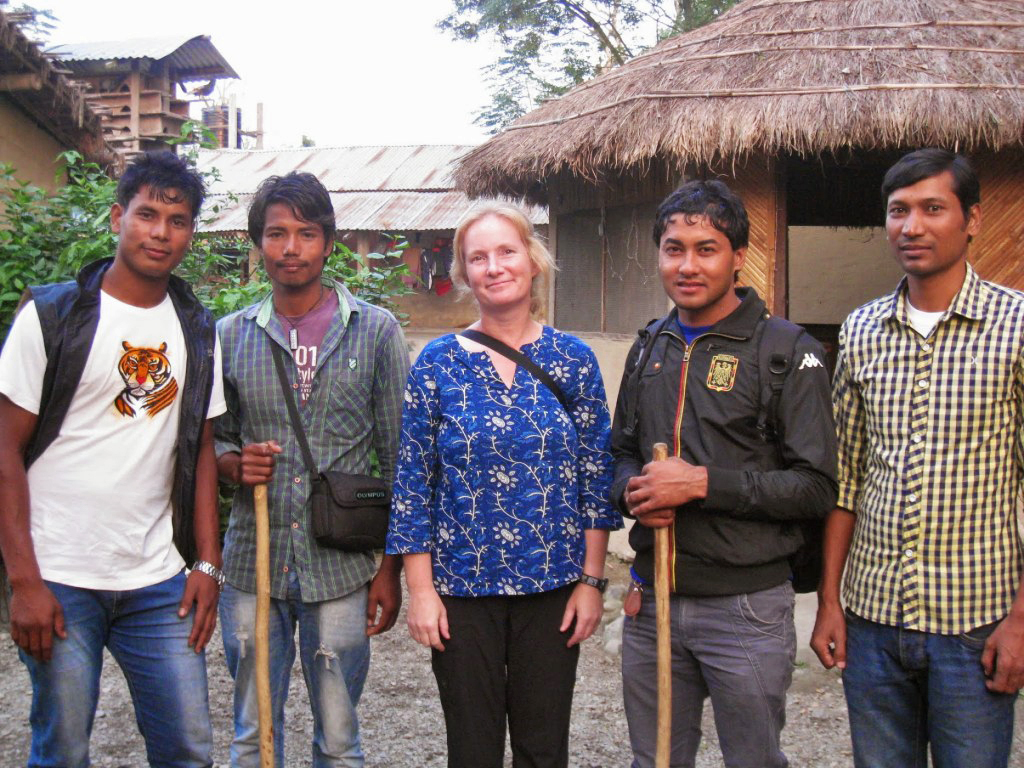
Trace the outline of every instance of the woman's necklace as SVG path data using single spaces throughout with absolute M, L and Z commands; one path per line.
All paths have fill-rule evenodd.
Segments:
M 291 316 L 278 312 L 279 316 L 287 323 L 290 328 L 288 336 L 290 350 L 294 352 L 298 349 L 298 334 L 297 327 L 309 313 L 316 309 L 321 302 L 324 296 L 324 287 L 321 282 L 320 288 L 320 292 L 315 302 L 304 312 L 299 315 Z

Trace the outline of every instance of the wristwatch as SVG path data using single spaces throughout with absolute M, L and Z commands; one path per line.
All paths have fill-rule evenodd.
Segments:
M 585 584 L 595 588 L 602 594 L 605 592 L 609 580 L 607 578 L 599 579 L 583 573 L 582 572 L 578 579 L 578 583 Z
M 223 588 L 225 581 L 225 577 L 221 570 L 212 564 L 206 561 L 199 560 L 193 563 L 191 570 L 200 572 L 214 579 L 219 588 Z

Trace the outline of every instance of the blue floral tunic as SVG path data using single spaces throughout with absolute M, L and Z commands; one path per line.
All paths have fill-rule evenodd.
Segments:
M 616 529 L 622 520 L 607 501 L 612 475 L 609 447 L 610 423 L 600 371 L 592 351 L 579 339 L 545 326 L 540 338 L 520 350 L 554 378 L 570 403 L 569 415 L 546 386 L 521 367 L 517 368 L 511 388 L 505 386 L 486 353 L 468 353 L 451 333 L 434 341 L 423 350 L 409 374 L 404 403 L 401 443 L 396 471 L 387 552 L 393 554 L 432 552 L 434 584 L 440 594 L 467 596 L 528 594 L 551 590 L 575 581 L 582 571 L 585 528 Z

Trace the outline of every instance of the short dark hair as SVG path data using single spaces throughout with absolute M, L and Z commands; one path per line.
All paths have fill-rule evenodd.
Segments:
M 117 185 L 116 200 L 123 208 L 127 208 L 134 197 L 146 186 L 163 202 L 186 202 L 191 208 L 191 219 L 194 223 L 200 212 L 206 193 L 204 181 L 196 169 L 183 159 L 168 150 L 142 153 L 128 164 Z
M 933 177 L 948 171 L 952 174 L 954 191 L 961 204 L 965 220 L 969 217 L 971 207 L 980 202 L 980 184 L 972 164 L 963 156 L 942 148 L 925 148 L 906 154 L 887 171 L 881 187 L 882 202 L 885 207 L 892 193 L 899 189 L 911 186 L 925 179 Z
M 333 240 L 336 230 L 334 210 L 329 193 L 322 183 L 311 173 L 294 171 L 282 176 L 271 176 L 260 183 L 250 204 L 248 215 L 248 232 L 255 245 L 260 246 L 265 225 L 267 209 L 270 205 L 280 203 L 288 206 L 296 217 L 303 221 L 318 224 L 322 229 L 325 240 Z
M 713 226 L 726 236 L 734 250 L 748 246 L 749 235 L 749 219 L 742 200 L 723 182 L 716 180 L 695 180 L 684 183 L 661 203 L 657 211 L 653 234 L 654 243 L 660 247 L 662 237 L 672 216 L 683 213 L 688 224 L 700 217 L 707 217 Z

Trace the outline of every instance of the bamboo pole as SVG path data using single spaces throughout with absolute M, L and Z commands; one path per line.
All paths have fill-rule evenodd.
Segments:
M 655 528 L 655 582 L 657 649 L 657 734 L 655 768 L 669 768 L 671 744 L 671 705 L 672 699 L 671 684 L 670 585 L 670 527 Z M 660 461 L 668 458 L 668 446 L 662 442 L 653 445 L 653 461 Z
M 269 623 L 270 601 L 269 518 L 267 499 L 267 488 L 265 484 L 259 484 L 254 487 L 254 498 L 256 530 L 256 593 L 255 644 L 255 675 L 257 694 L 260 754 L 260 768 L 274 768 L 274 744 L 269 671 Z

